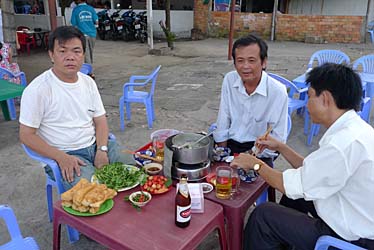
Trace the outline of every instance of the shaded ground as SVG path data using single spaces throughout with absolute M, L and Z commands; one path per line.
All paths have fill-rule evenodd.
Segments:
M 95 63 L 94 67 L 97 81 L 108 115 L 110 130 L 116 135 L 117 139 L 123 147 L 133 150 L 148 142 L 151 133 L 157 129 L 168 128 L 195 132 L 207 129 L 211 123 L 215 121 L 218 110 L 220 89 L 224 74 L 233 69 L 232 62 L 227 61 L 227 41 L 218 39 L 208 39 L 200 41 L 185 41 L 175 43 L 176 47 L 168 56 L 153 56 L 147 54 L 147 46 L 136 42 L 108 41 L 97 41 L 95 51 Z M 14 209 L 24 236 L 33 236 L 42 249 L 52 249 L 52 225 L 48 220 L 45 191 L 45 179 L 43 170 L 38 163 L 30 160 L 23 151 L 18 140 L 18 121 L 5 121 L 1 115 L 0 120 L 0 139 L 2 143 L 0 147 L 0 181 L 1 185 L 0 204 L 8 203 Z M 308 44 L 292 42 L 269 42 L 269 62 L 268 71 L 280 74 L 291 80 L 306 71 L 306 65 L 313 52 L 320 49 L 340 49 L 350 56 L 352 61 L 363 55 L 371 53 L 373 49 L 372 44 Z M 155 100 L 156 118 L 153 129 L 148 129 L 144 107 L 140 105 L 133 105 L 131 122 L 126 121 L 126 128 L 124 132 L 119 131 L 119 121 L 118 100 L 121 95 L 122 84 L 128 80 L 130 75 L 141 74 L 149 74 L 158 64 L 162 65 L 156 88 Z M 36 76 L 50 67 L 51 63 L 45 51 L 32 51 L 32 55 L 23 54 L 18 57 L 18 61 L 29 82 Z M 289 144 L 304 156 L 316 149 L 319 136 L 315 138 L 311 147 L 305 145 L 306 136 L 302 132 L 303 118 L 293 114 L 293 126 L 289 140 Z M 83 236 L 80 241 L 72 245 L 67 242 L 64 226 L 62 232 L 62 249 L 106 249 Z M 213 233 L 202 244 L 198 249 L 219 249 L 217 237 Z M 276 163 L 276 168 L 284 169 L 290 166 L 280 157 Z M 6 229 L 0 225 L 0 236 L 4 235 Z M 6 242 L 8 238 L 0 237 L 0 244 Z M 160 48 L 166 44 L 156 44 Z

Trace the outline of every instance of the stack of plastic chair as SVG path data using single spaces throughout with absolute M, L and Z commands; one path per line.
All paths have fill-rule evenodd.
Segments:
M 362 118 L 369 123 L 370 122 L 371 104 L 371 100 L 374 96 L 374 54 L 369 54 L 371 55 L 366 55 L 359 58 L 353 63 L 353 67 L 352 68 L 359 73 L 363 81 L 362 83 L 364 91 L 364 98 L 363 103 L 366 104 L 366 98 L 370 98 L 370 105 L 368 106 L 369 110 L 367 112 L 366 110 L 365 116 Z M 363 108 L 362 111 L 364 113 L 366 108 Z
M 314 250 L 325 250 L 332 249 L 351 250 L 367 250 L 367 249 L 354 245 L 350 243 L 336 238 L 331 236 L 324 235 L 324 236 L 319 237 L 319 238 L 316 243 Z
M 159 66 L 155 68 L 153 72 L 149 75 L 135 75 L 130 77 L 130 82 L 123 84 L 123 94 L 119 100 L 120 124 L 120 128 L 123 132 L 125 127 L 124 122 L 124 106 L 126 106 L 126 115 L 128 120 L 131 120 L 131 108 L 130 103 L 142 103 L 145 105 L 147 114 L 147 120 L 149 129 L 151 129 L 153 125 L 153 120 L 155 120 L 154 103 L 153 99 L 155 88 L 155 86 L 159 72 L 161 68 L 161 64 Z M 149 82 L 153 83 L 152 84 L 149 92 L 143 91 L 138 91 L 133 88 L 136 87 L 146 87 Z M 143 80 L 140 82 L 135 82 L 139 80 Z
M 84 73 L 84 74 L 88 75 L 92 73 L 92 65 L 87 63 L 83 63 L 82 68 L 81 66 L 80 72 Z
M 277 80 L 286 86 L 288 93 L 288 114 L 291 115 L 293 111 L 303 108 L 305 108 L 307 104 L 307 98 L 301 99 L 299 98 L 301 94 L 305 94 L 306 93 L 308 89 L 307 87 L 303 88 L 298 88 L 295 84 L 283 77 L 273 73 L 268 73 L 269 76 Z M 299 95 L 295 97 L 295 94 Z
M 346 65 L 350 64 L 350 58 L 343 52 L 339 50 L 319 50 L 312 55 L 309 61 L 307 68 L 307 73 L 313 68 L 315 60 L 317 62 L 317 66 L 320 66 L 326 63 L 346 64 Z M 307 141 L 307 145 L 311 145 L 314 136 L 318 134 L 320 126 L 319 124 L 312 123 L 310 126 L 310 122 L 309 113 L 307 112 L 305 113 L 304 130 L 304 134 L 308 135 Z M 293 80 L 294 83 L 298 86 L 306 86 L 305 80 L 306 76 L 306 73 Z M 309 131 L 309 126 L 311 127 Z
M 4 205 L 0 205 L 0 218 L 1 218 L 5 221 L 11 240 L 8 242 L 2 245 L 0 245 L 0 250 L 39 250 L 39 247 L 35 240 L 31 237 L 29 237 L 23 238 L 20 229 L 18 225 L 17 220 L 13 211 L 10 206 Z
M 20 72 L 16 74 L 14 74 L 10 71 L 4 68 L 0 67 L 0 79 L 3 79 L 9 81 L 15 78 L 20 78 L 21 84 L 21 85 L 26 87 L 27 84 L 25 74 L 24 72 Z M 9 111 L 11 120 L 15 120 L 17 118 L 15 105 L 14 100 L 13 98 L 7 100 L 8 109 Z

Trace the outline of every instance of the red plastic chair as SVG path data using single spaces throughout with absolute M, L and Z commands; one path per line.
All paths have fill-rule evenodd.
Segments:
M 33 34 L 29 34 L 22 32 L 18 32 L 20 31 L 29 30 L 31 29 L 25 26 L 18 26 L 17 29 L 17 38 L 21 48 L 20 47 L 20 51 L 23 51 L 23 48 L 27 48 L 27 52 L 30 56 L 30 48 L 31 44 L 35 49 L 36 47 L 36 42 L 35 38 Z

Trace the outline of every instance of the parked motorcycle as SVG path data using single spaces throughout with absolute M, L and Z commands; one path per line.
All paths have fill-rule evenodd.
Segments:
M 122 38 L 123 29 L 124 25 L 124 20 L 119 14 L 119 12 L 122 10 L 116 10 L 111 16 L 110 14 L 111 30 L 112 30 L 111 35 L 112 40 L 116 40 L 120 38 Z
M 98 17 L 98 24 L 97 31 L 98 35 L 101 40 L 105 40 L 107 36 L 111 36 L 111 28 L 112 30 L 111 20 L 108 14 L 108 10 L 105 9 L 97 13 Z
M 122 19 L 124 20 L 124 24 L 122 36 L 123 36 L 123 40 L 127 41 L 132 40 L 135 38 L 135 32 L 134 23 L 136 14 L 130 7 L 130 9 L 122 14 Z
M 141 40 L 139 41 L 142 43 L 144 43 L 147 39 L 148 34 L 147 33 L 147 12 L 145 11 L 141 12 L 140 12 L 136 15 L 134 23 L 135 33 L 135 39 Z

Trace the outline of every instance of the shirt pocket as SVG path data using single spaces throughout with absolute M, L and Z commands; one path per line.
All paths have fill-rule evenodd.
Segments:
M 264 134 L 266 131 L 268 127 L 268 123 L 267 119 L 264 118 L 266 117 L 254 117 L 253 124 L 253 135 L 256 137 L 258 137 Z

